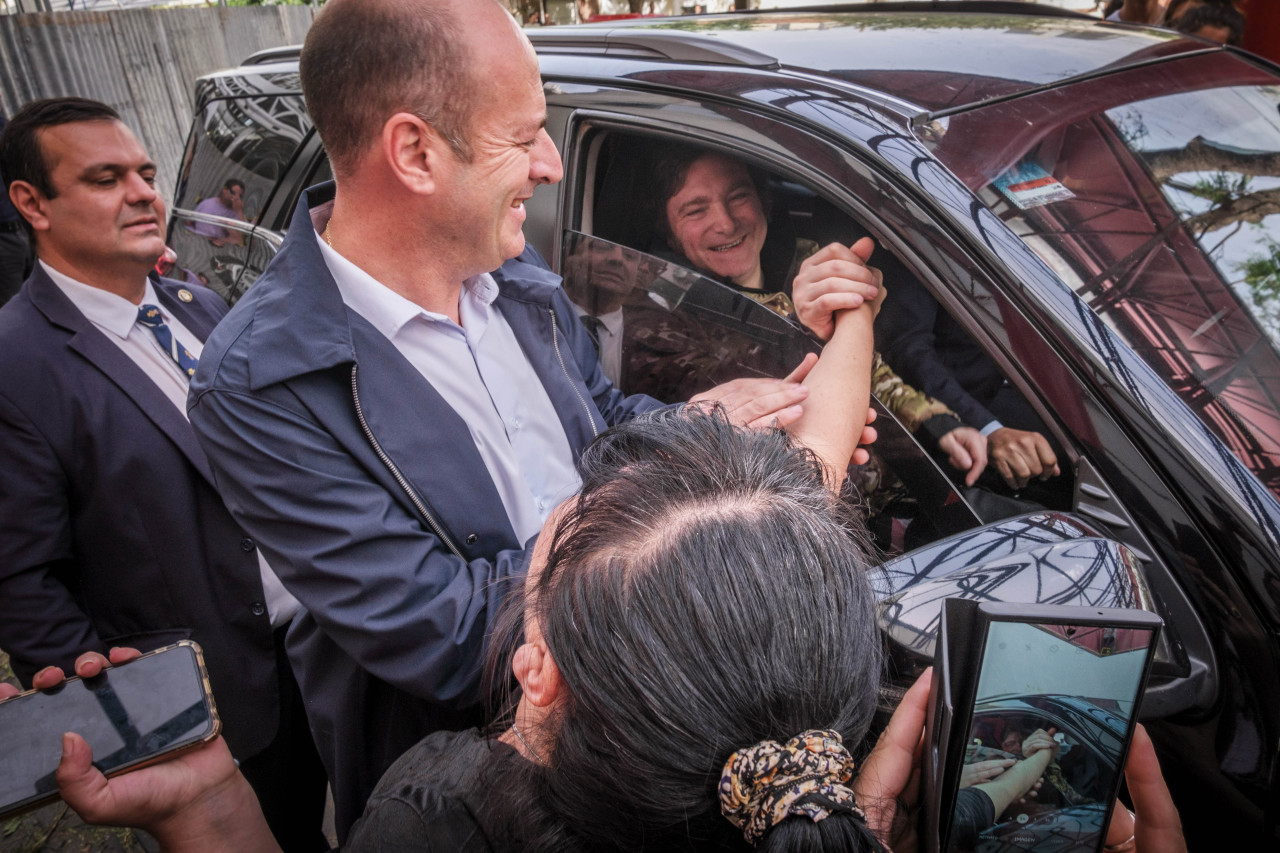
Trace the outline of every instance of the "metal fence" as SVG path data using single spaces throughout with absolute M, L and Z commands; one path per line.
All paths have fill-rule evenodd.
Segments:
M 259 49 L 302 42 L 316 11 L 310 6 L 284 5 L 276 6 L 114 10 L 101 12 L 62 12 L 0 16 L 0 89 L 6 114 L 10 115 L 22 104 L 41 97 L 76 95 L 97 99 L 113 106 L 136 133 L 159 167 L 158 184 L 168 200 L 174 186 L 193 111 L 193 83 L 198 76 L 239 64 L 247 55 Z

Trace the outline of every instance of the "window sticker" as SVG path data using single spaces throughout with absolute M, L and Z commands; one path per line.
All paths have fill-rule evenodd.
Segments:
M 1074 194 L 1055 178 L 1035 163 L 1021 163 L 1007 171 L 995 179 L 994 185 L 1016 206 L 1023 211 L 1055 202 L 1075 198 Z

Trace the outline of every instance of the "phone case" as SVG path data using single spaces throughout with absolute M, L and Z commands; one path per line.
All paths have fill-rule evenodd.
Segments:
M 129 662 L 109 667 L 104 672 L 126 668 L 162 654 L 181 649 L 192 655 L 207 715 L 207 728 L 198 734 L 172 744 L 154 753 L 111 769 L 104 774 L 110 777 L 142 768 L 176 756 L 207 743 L 218 737 L 221 731 L 221 722 L 218 714 L 201 648 L 198 643 L 190 640 L 181 641 L 143 654 Z M 35 809 L 60 799 L 56 786 L 50 793 L 32 796 L 0 807 L 0 820 Z M 33 689 L 0 701 L 0 706 L 18 702 L 43 691 Z M 45 693 L 54 694 L 65 691 L 77 682 L 85 681 L 77 675 L 66 679 L 58 688 Z M 53 737 L 61 737 L 58 732 Z
M 971 600 L 947 599 L 942 610 L 935 659 L 932 694 L 927 714 L 924 764 L 925 810 L 923 821 L 923 848 L 931 853 L 949 849 L 947 836 L 960 787 L 960 777 L 967 757 L 1017 757 L 1008 753 L 972 742 L 974 712 L 987 642 L 995 624 L 1024 624 L 1048 631 L 1052 643 L 1071 643 L 1064 647 L 1082 657 L 1102 660 L 1114 650 L 1096 637 L 1125 638 L 1125 631 L 1149 632 L 1140 672 L 1136 678 L 1136 694 L 1116 760 L 1118 764 L 1106 795 L 1076 806 L 1057 809 L 1061 815 L 1073 811 L 1083 814 L 1078 832 L 1088 835 L 1099 822 L 1097 849 L 1101 850 L 1128 748 L 1139 715 L 1142 692 L 1153 660 L 1162 620 L 1149 611 L 979 602 Z M 1032 689 L 1030 697 L 1069 711 L 1071 702 L 1089 705 L 1081 696 L 1060 696 Z M 1043 707 L 1026 707 L 1021 696 L 1007 701 L 1020 707 L 1023 715 L 1039 716 Z M 1036 826 L 1011 827 L 1009 832 L 1034 838 Z M 1031 849 L 988 839 L 984 844 L 995 849 Z M 1059 758 L 1065 758 L 1071 747 L 1062 739 L 1057 748 Z M 1074 630 L 1062 634 L 1049 629 L 1059 626 L 1076 626 Z M 1118 732 L 1119 715 L 1112 715 L 1113 734 Z M 1051 670 L 1047 661 L 1034 669 Z

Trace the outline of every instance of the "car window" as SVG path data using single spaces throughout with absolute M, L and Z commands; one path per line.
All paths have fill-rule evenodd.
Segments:
M 263 234 L 254 234 L 250 226 L 203 215 L 176 211 L 172 214 L 168 240 L 178 259 L 169 277 L 203 284 L 216 292 L 231 305 L 257 280 L 275 253 L 279 240 Z
M 228 179 L 235 179 L 243 184 L 243 219 L 255 223 L 275 185 L 311 126 L 300 95 L 219 99 L 209 102 L 195 122 L 185 155 L 175 198 L 175 208 L 193 210 L 211 207 Z
M 926 128 L 938 156 L 1137 352 L 1274 494 L 1280 495 L 1280 192 L 1280 95 L 1271 76 L 1231 53 L 1216 53 L 1165 63 L 945 117 Z

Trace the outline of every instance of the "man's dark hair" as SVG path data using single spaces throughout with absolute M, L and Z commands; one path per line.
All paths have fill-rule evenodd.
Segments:
M 38 100 L 28 103 L 12 116 L 0 137 L 0 172 L 4 177 L 6 195 L 13 181 L 20 180 L 31 184 L 47 198 L 54 198 L 58 194 L 51 182 L 49 165 L 45 159 L 39 141 L 39 132 L 46 128 L 84 121 L 121 121 L 119 114 L 109 106 L 97 101 L 76 97 L 61 97 Z
M 639 849 L 741 849 L 742 833 L 722 815 L 716 791 L 722 767 L 733 752 L 767 739 L 783 742 L 807 729 L 834 729 L 856 753 L 876 707 L 882 648 L 875 623 L 866 533 L 849 509 L 824 486 L 822 464 L 780 430 L 750 430 L 733 426 L 723 414 L 684 410 L 647 416 L 604 433 L 582 456 L 582 497 L 565 513 L 553 535 L 547 566 L 526 599 L 561 675 L 565 691 L 547 726 L 546 741 L 553 745 L 548 769 L 531 768 L 516 787 L 503 786 L 502 797 L 517 805 L 497 807 L 496 818 L 518 808 L 522 848 L 542 850 Z M 817 822 L 789 817 L 767 833 L 758 850 L 880 850 L 865 826 L 846 813 Z
M 1226 44 L 1239 46 L 1243 36 L 1245 20 L 1242 14 L 1233 6 L 1228 3 L 1213 3 L 1193 7 L 1171 21 L 1170 26 L 1180 32 L 1194 35 L 1204 27 L 1214 27 L 1226 29 L 1229 34 Z
M 467 137 L 475 98 L 473 82 L 460 25 L 446 5 L 410 0 L 330 0 L 310 28 L 300 58 L 300 79 L 308 112 L 325 146 L 335 175 L 342 177 L 351 173 L 360 154 L 378 137 L 386 120 L 398 111 L 416 114 L 446 140 L 456 155 L 468 163 L 473 155 Z
M 225 181 L 223 188 L 229 190 L 239 187 L 243 192 L 245 188 L 244 182 L 236 178 L 230 178 Z
M 652 158 L 651 173 L 654 191 L 650 196 L 648 214 L 656 234 L 669 242 L 672 234 L 667 217 L 667 203 L 683 186 L 693 164 L 704 156 L 714 155 L 733 160 L 733 156 L 705 148 L 675 143 L 671 143 L 659 148 Z M 771 201 L 767 179 L 762 171 L 747 164 L 747 172 L 759 197 L 766 221 L 770 215 Z

